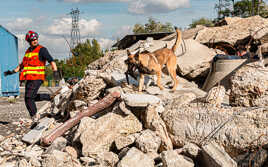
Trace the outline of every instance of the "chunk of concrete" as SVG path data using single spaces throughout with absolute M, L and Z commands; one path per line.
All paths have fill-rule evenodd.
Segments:
M 218 143 L 212 142 L 207 145 L 203 146 L 202 147 L 202 152 L 204 163 L 206 166 L 217 167 L 237 167 L 237 163 L 225 152 L 224 148 L 217 144 Z
M 154 105 L 160 104 L 162 103 L 161 99 L 155 96 L 146 94 L 126 94 L 122 97 L 125 102 L 128 106 L 135 107 L 145 107 L 149 105 L 149 104 Z
M 154 162 L 152 158 L 151 158 L 147 155 L 143 153 L 139 150 L 137 148 L 133 147 L 134 148 L 131 148 L 118 164 L 118 167 L 150 167 L 154 167 Z
M 158 136 L 152 131 L 148 129 L 143 131 L 142 131 L 140 136 L 137 138 L 136 143 L 136 147 L 138 148 L 145 153 L 153 152 L 157 152 L 160 146 L 161 142 L 161 140 L 159 136 Z
M 134 143 L 136 139 L 137 138 L 133 135 L 129 135 L 127 136 L 122 136 L 118 137 L 115 141 L 116 148 L 119 150 L 121 150 L 121 149 L 126 147 Z
M 163 151 L 161 154 L 161 158 L 163 162 L 163 167 L 194 167 L 194 164 L 192 160 L 188 158 L 188 159 L 182 155 L 180 155 L 174 150 L 171 150 L 167 151 Z
M 32 130 L 23 136 L 22 141 L 32 144 L 37 142 L 38 141 L 39 141 L 42 136 L 43 132 L 54 122 L 54 119 L 53 118 L 49 118 L 45 117 L 47 118 L 43 118 L 37 126 Z

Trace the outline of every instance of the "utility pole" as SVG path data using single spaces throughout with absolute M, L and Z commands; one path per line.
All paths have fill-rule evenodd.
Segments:
M 257 1 L 253 0 L 252 0 L 251 4 L 252 2 L 251 6 L 252 4 L 252 10 L 251 15 L 254 16 L 255 14 L 255 2 Z
M 71 41 L 70 44 L 71 42 L 70 46 L 71 44 L 71 49 L 73 49 L 81 42 L 80 40 L 80 36 L 79 21 L 79 16 L 80 12 L 78 8 L 74 9 L 76 10 L 72 9 L 71 12 L 68 14 L 70 14 L 72 18 L 72 22 L 71 37 Z

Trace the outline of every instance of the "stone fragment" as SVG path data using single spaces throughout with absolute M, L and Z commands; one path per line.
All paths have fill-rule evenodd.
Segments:
M 41 167 L 41 162 L 35 158 L 31 158 L 29 162 L 30 162 L 32 166 L 37 167 Z
M 83 156 L 88 156 L 94 154 L 94 155 L 103 152 L 107 152 L 109 151 L 112 144 L 116 139 L 117 138 L 122 135 L 127 135 L 138 132 L 142 130 L 142 125 L 139 121 L 134 115 L 130 115 L 126 117 L 123 117 L 117 114 L 111 113 L 109 113 L 97 119 L 92 125 L 82 132 L 80 139 L 81 142 L 83 146 L 82 151 Z
M 159 136 L 158 136 L 152 131 L 148 129 L 143 131 L 142 131 L 140 136 L 137 138 L 136 143 L 136 147 L 138 148 L 145 153 L 153 152 L 157 152 L 160 146 L 161 142 L 161 140 Z
M 53 150 L 50 155 L 49 153 L 44 160 L 43 158 L 42 165 L 44 167 L 80 167 L 81 165 L 79 161 L 75 159 L 72 158 L 68 153 L 57 150 Z
M 83 106 L 87 106 L 87 103 L 83 101 L 79 100 L 74 100 L 73 102 L 76 110 L 77 110 L 83 107 Z
M 263 107 L 267 106 L 268 102 L 268 74 L 267 67 L 265 68 L 255 67 L 254 62 L 252 65 L 252 63 L 242 67 L 234 73 L 230 80 L 231 84 L 230 100 L 230 104 L 233 106 L 255 107 L 257 106 L 259 107 Z
M 157 97 L 152 95 L 142 94 L 126 94 L 122 97 L 125 102 L 128 106 L 135 107 L 145 107 L 150 104 L 153 105 L 161 104 L 162 102 L 160 101 L 162 100 Z
M 158 107 L 150 105 L 151 106 L 148 106 L 145 112 L 144 119 L 144 126 L 149 129 L 155 132 L 157 136 L 159 136 L 161 140 L 160 152 L 166 150 L 172 150 L 173 148 L 173 146 L 170 138 L 165 124 L 161 117 L 159 115 L 157 111 L 156 111 Z
M 154 163 L 153 159 L 152 159 L 148 156 L 137 149 L 138 148 L 132 147 L 122 159 L 118 164 L 118 167 L 138 167 L 136 166 L 145 167 L 154 167 Z
M 202 152 L 204 163 L 206 166 L 221 167 L 237 167 L 237 163 L 225 152 L 224 148 L 217 144 L 218 143 L 212 142 L 207 145 L 203 146 L 202 147 Z
M 130 135 L 126 136 L 119 136 L 119 137 L 115 139 L 115 145 L 118 150 L 122 150 L 121 149 L 130 145 L 134 143 L 136 139 L 134 135 Z
M 75 133 L 73 140 L 74 141 L 79 141 L 80 137 L 80 136 L 87 128 L 91 128 L 91 126 L 94 126 L 96 120 L 89 117 L 85 117 L 81 119 L 79 126 Z
M 197 157 L 201 151 L 201 150 L 196 144 L 190 143 L 188 145 L 187 143 L 184 147 L 183 145 L 182 151 L 182 155 L 183 154 L 189 157 L 194 159 L 197 158 Z
M 104 152 L 100 154 L 99 153 L 97 160 L 98 158 L 98 161 L 101 165 L 109 167 L 110 166 L 115 166 L 116 164 L 119 160 L 118 156 L 114 153 L 112 152 Z
M 55 139 L 52 144 L 48 147 L 47 152 L 47 153 L 51 153 L 53 150 L 57 150 L 62 151 L 64 150 L 67 144 L 67 139 L 66 139 L 63 137 L 59 137 Z
M 77 151 L 75 150 L 77 149 L 72 148 L 74 147 L 68 146 L 65 148 L 65 151 L 70 155 L 71 155 L 72 158 L 77 159 L 78 155 Z
M 224 86 L 216 86 L 212 88 L 211 88 L 208 93 L 206 97 L 206 102 L 213 105 L 214 106 L 220 107 L 223 102 L 226 90 L 225 92 L 225 90 Z
M 182 155 L 179 155 L 176 151 L 172 150 L 168 150 L 170 151 L 164 151 L 161 153 L 161 157 L 163 162 L 163 167 L 183 167 L 181 166 L 186 167 L 194 167 L 194 164 L 192 160 Z

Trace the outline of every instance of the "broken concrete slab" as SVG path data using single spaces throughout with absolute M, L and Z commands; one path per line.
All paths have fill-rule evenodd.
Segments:
M 231 156 L 236 156 L 236 152 L 242 151 L 249 147 L 255 148 L 259 147 L 256 142 L 252 143 L 252 141 L 259 138 L 263 134 L 268 133 L 265 119 L 267 114 L 267 108 L 235 108 L 229 107 L 213 108 L 203 104 L 199 101 L 188 104 L 179 107 L 175 105 L 176 103 L 171 102 L 165 106 L 165 111 L 161 115 L 167 127 L 169 135 L 172 141 L 174 146 L 179 147 L 183 147 L 187 142 L 195 143 L 199 143 L 204 140 L 207 136 L 213 132 L 220 126 L 220 130 L 215 132 L 215 134 L 209 139 L 219 143 L 226 148 Z M 267 136 L 263 136 L 259 141 L 264 143 L 268 138 Z
M 145 107 L 149 105 L 149 104 L 154 105 L 160 104 L 162 103 L 160 98 L 157 97 L 152 95 L 144 94 L 124 94 L 123 97 L 122 97 L 125 102 L 128 106 L 135 107 Z
M 224 42 L 233 45 L 235 45 L 239 40 L 240 42 L 253 35 L 254 40 L 255 39 L 260 39 L 267 34 L 268 30 L 267 26 L 268 24 L 268 20 L 257 15 L 250 17 L 236 20 L 236 21 L 231 24 L 219 27 L 212 27 L 206 28 L 198 32 L 196 39 L 199 42 L 209 44 L 209 43 L 213 43 Z
M 109 113 L 99 118 L 94 122 L 93 122 L 91 126 L 84 130 L 81 135 L 80 140 L 83 146 L 82 149 L 82 153 L 84 156 L 88 156 L 92 154 L 96 154 L 109 151 L 110 148 L 112 144 L 120 135 L 125 134 L 130 134 L 135 133 L 142 130 L 142 126 L 134 115 L 130 115 L 126 117 L 123 117 L 117 114 L 111 113 Z
M 210 63 L 215 55 L 216 55 L 215 51 L 211 49 L 204 45 L 203 45 L 196 41 L 191 39 L 187 39 L 189 40 L 185 40 L 186 50 L 185 54 L 181 56 L 177 57 L 177 63 L 178 69 L 177 69 L 181 75 L 186 77 L 189 79 L 194 79 L 198 77 L 204 77 L 208 74 L 210 66 Z M 177 51 L 179 56 L 181 53 L 181 50 L 180 52 L 178 48 Z
M 170 138 L 165 124 L 158 113 L 157 108 L 159 107 L 150 105 L 151 106 L 148 106 L 145 112 L 143 120 L 144 121 L 143 124 L 145 127 L 146 128 L 151 130 L 155 132 L 157 136 L 159 136 L 161 140 L 160 148 L 159 150 L 160 152 L 166 150 L 172 150 L 173 148 L 173 146 Z
M 204 162 L 206 166 L 221 167 L 237 167 L 237 163 L 225 152 L 224 148 L 217 144 L 218 143 L 212 142 L 206 145 L 201 147 L 202 149 L 202 153 Z
M 55 121 L 53 118 L 49 118 L 45 117 L 46 118 L 41 119 L 39 124 L 32 130 L 23 136 L 22 141 L 32 144 L 37 142 L 38 141 L 39 141 L 42 136 L 43 132 Z
M 236 71 L 230 79 L 231 86 L 230 99 L 230 103 L 232 106 L 236 106 L 255 107 L 257 106 L 262 107 L 267 106 L 268 98 L 268 74 L 267 67 L 264 68 L 255 66 L 254 63 L 250 63 Z

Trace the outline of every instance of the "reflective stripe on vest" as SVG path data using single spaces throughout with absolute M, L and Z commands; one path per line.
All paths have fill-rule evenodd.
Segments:
M 23 59 L 22 66 L 23 64 L 23 69 L 20 75 L 20 80 L 45 80 L 45 66 L 46 62 L 44 61 L 40 61 L 39 58 L 39 52 L 42 47 L 43 46 L 39 45 L 33 51 L 27 50 Z
M 33 53 L 29 52 L 31 53 L 26 53 L 25 56 L 26 57 L 30 58 L 34 56 L 38 56 L 40 54 L 38 53 Z

